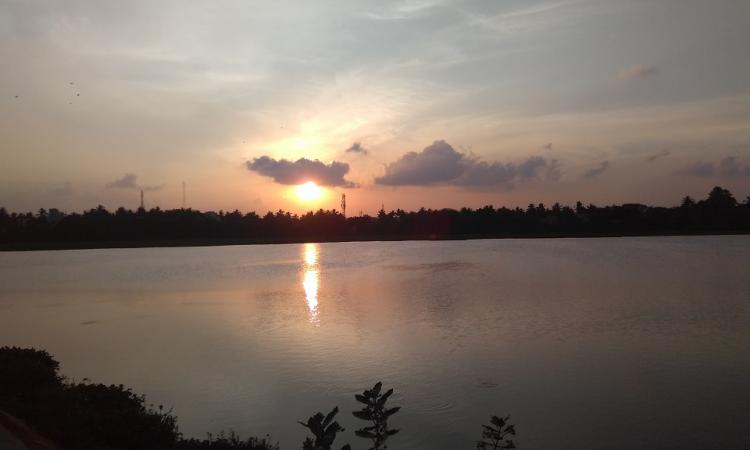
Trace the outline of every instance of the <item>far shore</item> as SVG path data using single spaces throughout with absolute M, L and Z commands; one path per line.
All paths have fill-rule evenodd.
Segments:
M 73 250 L 124 248 L 198 247 L 250 245 L 293 244 L 313 242 L 317 243 L 399 241 L 446 241 L 461 240 L 536 239 L 586 238 L 647 237 L 748 235 L 750 232 L 742 231 L 731 231 L 721 232 L 713 231 L 709 232 L 632 233 L 590 233 L 584 234 L 566 233 L 528 234 L 491 234 L 437 235 L 382 236 L 372 236 L 354 237 L 350 236 L 336 237 L 307 236 L 296 238 L 265 238 L 261 239 L 239 238 L 174 239 L 137 240 L 127 241 L 53 242 L 26 242 L 4 243 L 0 244 L 0 252 L 28 251 Z

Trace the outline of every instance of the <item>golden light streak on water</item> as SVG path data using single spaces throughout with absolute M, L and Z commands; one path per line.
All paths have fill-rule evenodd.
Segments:
M 308 243 L 304 245 L 303 254 L 303 277 L 302 284 L 305 294 L 305 298 L 309 312 L 309 319 L 311 323 L 318 324 L 318 305 L 319 276 L 318 259 L 319 251 L 318 244 L 312 243 Z

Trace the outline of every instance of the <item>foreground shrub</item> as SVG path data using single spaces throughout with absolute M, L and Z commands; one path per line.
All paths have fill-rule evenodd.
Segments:
M 172 447 L 180 438 L 175 418 L 169 410 L 165 412 L 160 405 L 157 410 L 146 405 L 144 396 L 139 396 L 121 385 L 111 385 L 80 383 L 65 385 L 63 406 L 68 413 L 62 419 L 65 426 L 64 442 L 69 448 L 92 449 L 104 447 L 114 449 L 160 449 Z
M 155 409 L 146 403 L 144 396 L 137 395 L 122 385 L 111 385 L 69 382 L 58 374 L 59 364 L 45 351 L 12 347 L 0 347 L 0 409 L 24 421 L 42 435 L 70 450 L 130 450 L 209 449 L 272 450 L 277 448 L 266 441 L 253 438 L 243 441 L 233 434 L 205 440 L 183 440 L 177 428 L 177 418 L 161 406 Z
M 319 412 L 308 418 L 307 422 L 297 422 L 309 429 L 314 436 L 314 439 L 307 437 L 303 443 L 302 450 L 330 450 L 338 433 L 346 430 L 333 420 L 338 412 L 338 407 L 334 407 L 332 411 L 325 416 Z M 350 446 L 347 444 L 340 450 L 350 450 Z
M 502 418 L 493 415 L 489 425 L 482 425 L 483 429 L 483 439 L 477 442 L 477 449 L 482 450 L 493 449 L 491 450 L 508 449 L 512 449 L 516 448 L 514 442 L 508 436 L 515 436 L 516 433 L 514 425 L 508 424 L 509 416 Z

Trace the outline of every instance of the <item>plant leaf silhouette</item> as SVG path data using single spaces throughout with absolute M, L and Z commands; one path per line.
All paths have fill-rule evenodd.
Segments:
M 334 407 L 325 417 L 321 412 L 316 413 L 305 422 L 297 421 L 304 427 L 308 428 L 315 437 L 314 439 L 309 437 L 305 439 L 302 446 L 303 450 L 330 450 L 336 437 L 337 433 L 346 430 L 333 420 L 338 412 L 338 407 Z M 341 448 L 344 450 L 351 450 L 348 444 Z
M 478 441 L 476 446 L 477 450 L 483 450 L 490 449 L 494 450 L 505 449 L 512 449 L 516 448 L 513 440 L 508 437 L 516 435 L 515 426 L 511 424 L 508 424 L 509 416 L 502 418 L 493 415 L 490 420 L 490 425 L 482 425 L 483 430 L 482 435 L 482 440 Z
M 387 448 L 386 442 L 389 437 L 395 435 L 400 430 L 388 428 L 388 418 L 399 411 L 400 407 L 386 408 L 386 402 L 393 393 L 393 389 L 390 389 L 381 395 L 382 383 L 379 382 L 374 385 L 372 389 L 366 390 L 361 394 L 356 394 L 355 399 L 364 405 L 363 409 L 352 413 L 356 418 L 371 422 L 371 425 L 366 426 L 354 432 L 359 437 L 372 440 L 373 446 L 368 450 L 381 450 Z

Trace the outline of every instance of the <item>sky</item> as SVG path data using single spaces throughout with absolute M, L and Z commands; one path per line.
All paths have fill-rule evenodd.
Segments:
M 338 207 L 341 193 L 346 193 L 349 214 L 374 213 L 379 209 L 508 206 L 556 202 L 678 204 L 685 194 L 702 199 L 715 184 L 729 188 L 740 201 L 750 195 L 750 3 L 746 0 L 622 0 L 362 1 L 358 0 L 210 1 L 0 0 L 0 206 L 17 212 L 51 207 L 74 212 L 97 206 L 137 208 L 142 189 L 147 207 L 180 208 L 184 181 L 187 206 L 203 210 L 292 211 Z M 321 199 L 301 201 L 293 188 L 308 180 L 326 186 Z

